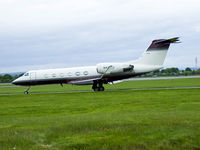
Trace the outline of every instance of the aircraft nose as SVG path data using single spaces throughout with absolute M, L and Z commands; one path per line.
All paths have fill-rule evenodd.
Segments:
M 22 77 L 20 77 L 11 82 L 12 84 L 17 85 L 23 85 L 21 86 L 26 85 L 28 84 L 29 86 L 29 81 L 24 81 Z
M 14 81 L 10 82 L 15 85 L 19 85 L 20 83 L 20 78 L 15 79 Z
M 11 82 L 11 83 L 16 85 L 16 80 L 18 79 L 15 79 L 15 80 Z

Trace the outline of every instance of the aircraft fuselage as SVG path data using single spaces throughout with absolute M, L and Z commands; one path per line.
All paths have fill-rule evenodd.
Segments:
M 168 49 L 171 43 L 178 43 L 180 38 L 176 37 L 175 38 L 154 40 L 148 48 L 142 55 L 141 57 L 136 60 L 126 62 L 118 63 L 101 63 L 94 66 L 83 67 L 65 68 L 56 69 L 36 70 L 28 71 L 22 76 L 12 82 L 13 84 L 17 85 L 28 86 L 48 84 L 63 84 L 86 85 L 93 85 L 92 88 L 95 91 L 104 91 L 103 84 L 136 76 L 157 70 L 163 67 L 163 64 L 167 54 Z M 25 92 L 27 95 L 29 88 Z

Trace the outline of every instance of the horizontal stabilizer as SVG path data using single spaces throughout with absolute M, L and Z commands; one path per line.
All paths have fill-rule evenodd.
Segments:
M 167 43 L 180 43 L 179 38 L 180 37 L 174 37 L 176 38 L 166 39 L 157 40 L 153 43 L 157 44 L 161 44 L 164 43 L 162 44 Z

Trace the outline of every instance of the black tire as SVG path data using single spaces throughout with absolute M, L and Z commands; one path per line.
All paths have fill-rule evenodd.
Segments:
M 29 94 L 29 92 L 27 91 L 25 91 L 24 94 Z
M 104 91 L 104 87 L 99 87 L 99 91 Z
M 94 92 L 99 91 L 99 88 L 97 87 L 92 90 L 96 91 Z

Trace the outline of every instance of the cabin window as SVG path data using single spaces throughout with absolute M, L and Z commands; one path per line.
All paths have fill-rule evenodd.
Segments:
M 48 78 L 48 74 L 44 74 L 44 77 L 47 78 Z
M 75 72 L 76 76 L 80 76 L 80 72 L 76 72 L 76 74 Z
M 29 73 L 25 73 L 24 76 L 29 76 Z
M 60 73 L 60 77 L 64 77 L 64 73 Z
M 85 76 L 88 75 L 88 71 L 84 71 L 83 73 Z
M 53 72 L 52 77 L 56 77 L 56 74 L 54 73 Z
M 67 73 L 68 76 L 72 76 L 72 73 L 70 72 Z

